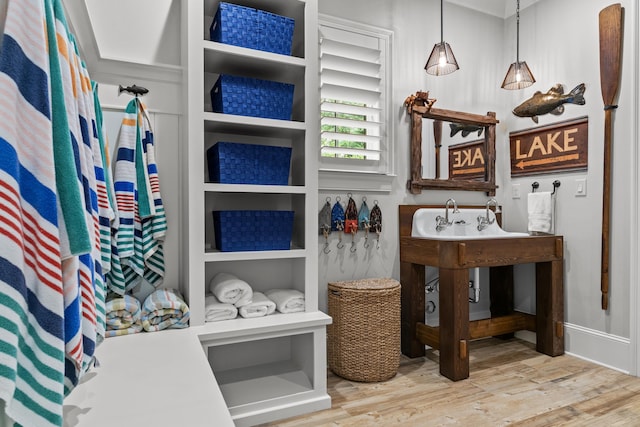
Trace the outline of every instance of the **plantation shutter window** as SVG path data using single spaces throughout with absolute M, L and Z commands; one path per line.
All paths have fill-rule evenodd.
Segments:
M 322 168 L 381 173 L 389 173 L 390 152 L 388 138 L 387 116 L 390 85 L 387 78 L 386 64 L 389 53 L 389 35 L 351 23 L 322 19 L 320 23 L 321 136 L 320 151 Z

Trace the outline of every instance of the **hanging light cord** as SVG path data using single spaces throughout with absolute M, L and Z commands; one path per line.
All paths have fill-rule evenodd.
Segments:
M 516 13 L 517 25 L 517 59 L 516 64 L 519 64 L 519 25 L 520 17 L 519 13 L 520 7 L 520 0 L 517 0 L 517 9 Z
M 441 0 L 441 44 L 445 43 L 444 42 L 443 33 L 443 0 Z

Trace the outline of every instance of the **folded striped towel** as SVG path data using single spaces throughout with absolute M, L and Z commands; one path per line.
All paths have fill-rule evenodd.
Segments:
M 190 310 L 179 291 L 174 289 L 158 289 L 148 296 L 145 300 L 142 306 L 142 324 L 144 329 L 151 332 L 165 329 L 178 328 L 187 328 L 190 316 Z
M 301 312 L 305 310 L 305 298 L 304 293 L 294 289 L 273 289 L 265 292 L 266 296 L 275 303 L 278 311 L 282 313 L 290 313 Z
M 238 309 L 232 304 L 226 303 L 222 303 L 212 294 L 207 294 L 205 297 L 205 321 L 209 322 L 227 320 L 236 318 L 238 313 Z
M 248 304 L 241 306 L 239 310 L 240 315 L 244 318 L 252 318 L 265 316 L 273 313 L 276 309 L 276 304 L 264 294 L 260 292 L 254 292 L 252 302 Z
M 130 295 L 125 295 L 106 299 L 106 336 L 110 337 L 138 333 L 143 329 L 141 321 L 141 303 L 134 297 Z
M 253 291 L 251 287 L 248 283 L 229 273 L 219 273 L 212 278 L 209 284 L 209 291 L 214 294 L 220 302 L 234 304 L 236 307 L 240 307 L 249 303 L 252 301 Z

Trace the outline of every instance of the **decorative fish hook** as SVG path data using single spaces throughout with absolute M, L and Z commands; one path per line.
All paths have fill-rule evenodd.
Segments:
M 357 208 L 355 202 L 350 193 L 348 195 L 349 199 L 347 205 L 345 213 L 345 233 L 350 233 L 352 237 L 350 252 L 354 253 L 357 249 L 355 241 L 355 237 L 358 230 L 358 215 Z
M 370 218 L 370 224 L 371 228 L 375 231 L 377 236 L 376 245 L 376 249 L 379 249 L 379 244 L 380 236 L 382 229 L 382 213 L 380 208 L 378 205 L 378 200 L 374 201 L 374 206 L 371 211 Z
M 339 237 L 338 241 L 337 248 L 340 249 L 344 248 L 344 244 L 342 240 L 343 232 L 342 234 L 343 228 L 342 222 L 338 224 Z
M 339 231 L 339 241 L 337 245 L 338 249 L 343 249 L 344 245 L 342 241 L 342 233 L 344 229 L 345 214 L 341 204 L 340 203 L 340 197 L 338 196 L 334 205 L 331 212 L 331 220 L 332 230 Z
M 331 252 L 331 249 L 329 249 L 329 245 L 328 238 L 329 232 L 325 230 L 324 229 L 323 234 L 325 238 L 325 241 L 323 249 L 323 253 L 328 254 Z
M 366 202 L 366 197 L 363 197 L 361 206 L 358 215 L 359 226 L 365 230 L 365 238 L 364 247 L 367 248 L 370 246 L 368 241 L 369 237 L 370 222 L 369 220 L 370 212 L 368 206 Z
M 118 94 L 119 96 L 122 92 L 126 92 L 133 95 L 137 98 L 137 97 L 142 96 L 148 93 L 149 91 L 147 88 L 133 84 L 133 85 L 125 87 L 121 85 L 119 85 Z
M 331 232 L 331 212 L 330 197 L 327 197 L 326 201 L 319 213 L 319 217 L 320 233 L 324 236 L 325 240 L 323 251 L 323 253 L 327 254 L 331 252 L 329 248 L 328 236 Z

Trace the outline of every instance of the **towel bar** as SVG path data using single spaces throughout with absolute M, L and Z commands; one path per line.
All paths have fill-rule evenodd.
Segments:
M 556 180 L 552 183 L 553 187 L 553 192 L 551 193 L 552 195 L 556 193 L 556 190 L 559 186 L 560 188 L 561 182 L 558 180 Z M 536 181 L 532 183 L 532 192 L 534 192 L 539 188 L 540 184 Z

